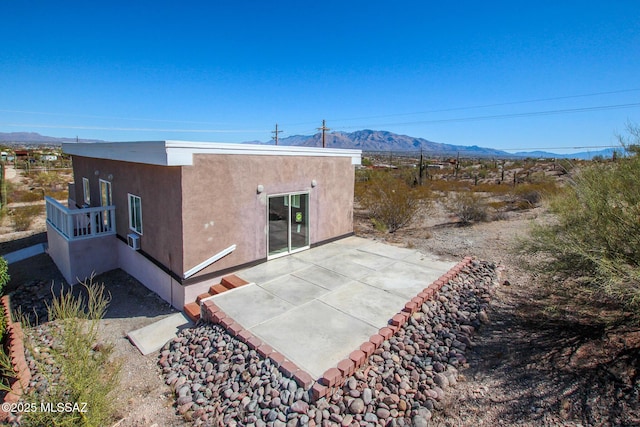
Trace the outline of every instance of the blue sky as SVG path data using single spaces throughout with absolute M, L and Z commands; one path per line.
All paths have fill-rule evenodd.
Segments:
M 636 0 L 588 1 L 373 1 L 275 2 L 253 1 L 217 2 L 126 1 L 93 2 L 8 0 L 0 2 L 0 40 L 0 132 L 34 131 L 45 135 L 103 139 L 112 141 L 166 139 L 231 142 L 269 139 L 277 122 L 284 136 L 315 133 L 324 118 L 332 130 L 352 131 L 362 129 L 387 130 L 444 143 L 514 149 L 599 146 L 615 144 L 627 121 L 640 123 L 640 3 Z

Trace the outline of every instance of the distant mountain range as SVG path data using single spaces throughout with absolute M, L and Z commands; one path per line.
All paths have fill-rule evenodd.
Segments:
M 102 142 L 101 140 L 93 139 L 62 138 L 45 136 L 34 132 L 18 132 L 4 133 L 0 132 L 0 143 L 8 144 L 27 145 L 59 145 L 65 142 Z
M 405 135 L 401 135 L 386 131 L 361 130 L 350 133 L 342 132 L 332 132 L 325 135 L 326 148 L 343 148 L 358 149 L 368 152 L 418 152 L 422 151 L 427 155 L 448 155 L 458 153 L 465 156 L 502 157 L 512 155 L 504 151 L 474 146 L 462 146 L 440 143 Z M 321 133 L 309 136 L 297 135 L 279 139 L 279 145 L 288 146 L 322 147 L 322 137 Z M 272 140 L 269 144 L 273 144 Z
M 596 156 L 611 157 L 615 150 L 611 148 L 595 151 L 566 154 L 559 154 L 541 151 L 537 151 L 510 153 L 505 151 L 477 146 L 466 146 L 447 144 L 430 141 L 426 139 L 397 134 L 388 131 L 360 130 L 349 133 L 337 131 L 325 134 L 326 147 L 335 148 L 359 149 L 365 152 L 419 153 L 421 151 L 428 156 L 454 156 L 459 154 L 464 157 L 494 157 L 498 158 L 521 157 L 550 158 L 567 158 L 590 159 Z M 65 142 L 105 142 L 95 139 L 60 138 L 45 136 L 32 132 L 0 133 L 0 143 L 22 145 L 59 145 Z M 322 147 L 322 136 L 320 132 L 310 136 L 296 135 L 279 139 L 279 145 L 290 146 Z M 250 141 L 246 143 L 270 145 L 275 142 Z
M 425 155 L 438 156 L 450 156 L 459 154 L 465 157 L 495 157 L 499 158 L 520 157 L 554 158 L 590 159 L 596 156 L 611 157 L 615 150 L 611 148 L 602 150 L 567 154 L 560 154 L 541 151 L 522 152 L 512 153 L 501 150 L 476 146 L 465 146 L 440 143 L 405 135 L 401 135 L 386 131 L 362 130 L 349 133 L 341 132 L 332 132 L 325 135 L 325 147 L 334 148 L 360 149 L 366 152 L 409 152 L 418 153 L 422 151 Z M 322 146 L 322 137 L 321 132 L 310 136 L 296 135 L 279 139 L 279 145 L 288 146 L 299 146 L 318 147 Z M 250 143 L 265 144 L 273 144 L 273 141 L 265 142 L 253 141 Z

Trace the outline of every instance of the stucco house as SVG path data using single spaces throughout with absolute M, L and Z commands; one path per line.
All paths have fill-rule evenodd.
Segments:
M 46 199 L 49 254 L 69 283 L 116 268 L 122 268 L 175 307 L 181 308 L 226 274 L 245 267 L 299 251 L 353 234 L 353 209 L 354 165 L 360 164 L 361 150 L 175 141 L 152 141 L 146 142 L 96 143 L 63 143 L 63 151 L 72 156 L 74 181 L 70 186 L 68 206 L 61 204 L 50 198 Z

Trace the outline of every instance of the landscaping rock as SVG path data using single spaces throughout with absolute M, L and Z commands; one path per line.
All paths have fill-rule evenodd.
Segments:
M 211 419 L 221 416 L 225 425 L 344 425 L 358 424 L 427 426 L 435 408 L 441 407 L 445 391 L 457 384 L 458 368 L 466 366 L 465 350 L 471 344 L 470 335 L 487 320 L 488 299 L 497 276 L 495 264 L 474 261 L 446 284 L 430 301 L 426 301 L 393 336 L 374 352 L 366 364 L 345 380 L 342 387 L 333 389 L 328 397 L 312 403 L 311 394 L 283 375 L 275 364 L 230 335 L 220 325 L 200 324 L 196 328 L 182 330 L 178 338 L 167 344 L 160 353 L 159 363 L 167 384 L 178 390 L 176 408 L 180 412 L 188 406 L 192 425 L 208 425 Z

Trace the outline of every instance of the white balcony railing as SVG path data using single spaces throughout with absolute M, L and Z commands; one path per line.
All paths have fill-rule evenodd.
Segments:
M 115 206 L 107 206 L 77 209 L 70 209 L 50 197 L 45 197 L 47 218 L 47 222 L 68 240 L 75 240 L 115 234 Z

